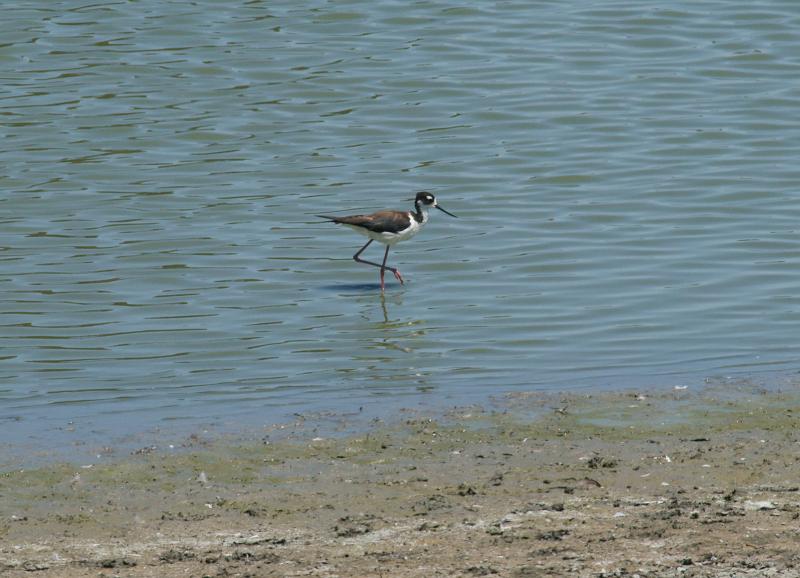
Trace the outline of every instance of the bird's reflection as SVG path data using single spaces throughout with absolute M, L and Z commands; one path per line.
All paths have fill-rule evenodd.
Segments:
M 358 283 L 327 286 L 326 289 L 337 293 L 339 298 L 346 300 L 358 319 L 353 319 L 352 313 L 340 327 L 337 343 L 347 344 L 338 363 L 341 378 L 377 395 L 407 395 L 413 392 L 425 392 L 435 388 L 431 382 L 432 374 L 426 367 L 429 356 L 425 349 L 431 346 L 427 333 L 426 320 L 411 317 L 414 311 L 426 311 L 407 307 L 404 302 L 409 292 L 401 289 L 381 292 L 379 285 Z
M 374 320 L 376 311 L 382 319 L 382 323 L 377 324 L 379 327 L 388 331 L 401 326 L 406 326 L 409 322 L 398 318 L 390 320 L 390 310 L 401 311 L 403 303 L 403 292 L 391 293 L 380 292 L 376 295 L 365 296 L 362 302 L 363 307 L 362 312 L 362 316 L 367 320 Z
M 356 293 L 373 293 L 380 290 L 380 285 L 376 283 L 358 283 L 344 284 L 338 283 L 340 284 L 335 284 L 323 286 L 322 289 L 329 291 L 340 292 L 345 294 Z
M 386 303 L 385 293 L 381 291 L 380 298 L 380 302 L 384 320 L 384 324 L 388 324 L 389 322 L 388 315 L 388 311 Z

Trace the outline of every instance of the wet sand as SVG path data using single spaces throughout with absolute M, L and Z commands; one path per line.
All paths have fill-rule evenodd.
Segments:
M 556 396 L 510 395 L 490 407 L 459 408 L 433 416 L 409 412 L 394 423 L 377 422 L 359 432 L 321 436 L 310 418 L 247 439 L 188 437 L 178 450 L 149 447 L 96 464 L 52 464 L 0 474 L 0 574 L 11 577 L 343 576 L 347 577 L 512 576 L 661 576 L 690 577 L 800 576 L 800 391 L 790 383 L 780 391 L 728 385 L 694 394 L 687 390 Z

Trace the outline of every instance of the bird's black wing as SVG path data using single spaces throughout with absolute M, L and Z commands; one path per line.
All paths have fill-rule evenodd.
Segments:
M 408 214 L 400 211 L 381 211 L 368 215 L 357 215 L 337 217 L 332 216 L 318 215 L 318 217 L 323 218 L 335 223 L 359 227 L 378 233 L 383 232 L 394 232 L 403 230 L 409 226 L 410 222 Z

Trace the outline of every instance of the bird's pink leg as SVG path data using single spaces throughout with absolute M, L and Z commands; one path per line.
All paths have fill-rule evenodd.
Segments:
M 388 257 L 389 246 L 387 246 L 382 266 L 381 267 L 381 283 L 383 287 L 383 277 L 386 268 L 392 271 L 396 279 L 404 286 L 404 281 L 402 276 L 397 268 L 390 267 L 386 266 L 386 261 Z
M 381 291 L 384 292 L 385 288 L 384 278 L 386 266 L 387 257 L 388 258 L 389 247 L 387 244 L 384 257 L 381 267 L 380 273 L 380 277 Z
M 359 257 L 361 253 L 374 241 L 371 239 L 367 241 L 367 242 L 355 255 L 354 253 L 353 259 L 357 262 L 361 262 L 370 264 L 374 265 L 378 265 L 371 262 L 360 259 Z
M 387 245 L 383 261 L 383 263 L 381 264 L 359 258 L 361 254 L 373 241 L 371 238 L 352 258 L 357 262 L 379 267 L 381 271 L 380 277 L 381 281 L 381 288 L 383 292 L 385 286 L 384 277 L 386 269 L 390 270 L 401 284 L 405 283 L 398 269 L 390 266 L 386 266 L 386 262 L 390 246 Z

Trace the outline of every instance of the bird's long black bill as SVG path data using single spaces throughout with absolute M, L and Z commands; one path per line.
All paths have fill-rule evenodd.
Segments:
M 457 216 L 442 208 L 441 206 L 437 205 L 436 204 L 436 208 L 447 214 L 451 216 L 451 217 L 458 218 Z

